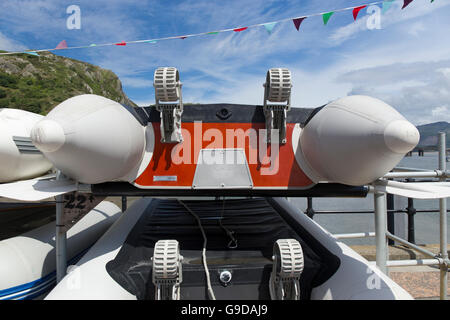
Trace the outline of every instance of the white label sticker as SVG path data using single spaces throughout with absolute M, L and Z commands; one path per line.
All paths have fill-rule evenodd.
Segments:
M 154 182 L 159 181 L 175 181 L 176 183 L 177 179 L 177 176 L 154 176 L 153 179 Z

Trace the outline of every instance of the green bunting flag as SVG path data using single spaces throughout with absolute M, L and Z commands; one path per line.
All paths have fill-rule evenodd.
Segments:
M 321 16 L 323 16 L 323 19 L 324 25 L 327 25 L 328 22 L 331 17 L 334 13 L 332 10 L 331 12 L 325 13 Z
M 207 35 L 215 35 L 219 33 L 220 32 L 208 32 Z

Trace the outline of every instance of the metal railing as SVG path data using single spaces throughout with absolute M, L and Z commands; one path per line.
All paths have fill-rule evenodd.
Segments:
M 394 210 L 387 200 L 387 194 L 382 192 L 374 191 L 374 210 L 333 211 L 329 210 L 315 211 L 312 206 L 312 198 L 308 199 L 308 203 L 306 213 L 311 219 L 316 214 L 333 214 L 374 213 L 375 219 L 375 232 L 336 234 L 334 236 L 339 239 L 347 239 L 375 237 L 376 247 L 376 264 L 381 271 L 388 275 L 388 267 L 409 266 L 439 266 L 440 270 L 440 300 L 447 300 L 447 292 L 448 270 L 450 263 L 447 250 L 447 206 L 446 199 L 439 199 L 439 210 L 433 209 L 418 210 L 414 208 L 414 199 L 408 197 L 408 206 L 403 210 Z M 439 244 L 440 252 L 436 254 L 415 244 L 414 215 L 421 212 L 439 212 L 440 216 L 439 226 L 440 242 Z M 444 132 L 439 132 L 439 169 L 434 171 L 406 168 L 398 168 L 398 172 L 392 172 L 385 175 L 384 178 L 392 179 L 397 178 L 437 178 L 441 181 L 446 181 L 450 176 L 446 169 L 446 136 Z M 388 241 L 397 242 L 407 247 L 428 257 L 428 259 L 389 260 Z M 408 240 L 405 240 L 391 233 L 391 229 L 388 225 L 388 214 L 393 214 L 395 213 L 406 213 L 408 216 Z
M 388 208 L 386 211 L 388 215 L 393 214 L 403 213 L 407 215 L 407 236 L 408 242 L 415 244 L 415 232 L 416 234 L 415 225 L 415 217 L 416 213 L 436 213 L 440 212 L 440 209 L 416 209 L 414 203 L 414 198 L 407 198 L 408 204 L 405 209 L 389 209 L 389 198 L 394 196 L 390 194 L 387 194 L 387 198 Z M 305 213 L 311 218 L 317 215 L 338 214 L 374 214 L 374 210 L 317 210 L 313 208 L 313 198 L 308 198 L 308 204 Z M 393 222 L 388 219 L 387 224 L 388 231 L 394 229 Z M 450 209 L 448 209 L 446 213 L 450 213 Z M 359 236 L 354 238 L 360 238 Z

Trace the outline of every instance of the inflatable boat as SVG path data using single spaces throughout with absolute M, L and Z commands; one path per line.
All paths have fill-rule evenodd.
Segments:
M 8 300 L 39 299 L 46 295 L 56 284 L 55 222 L 52 222 L 18 236 L 0 241 L 0 300 Z M 119 217 L 121 210 L 111 202 L 104 201 L 86 215 L 67 232 L 67 254 L 69 265 L 77 262 L 98 239 Z
M 45 299 L 163 299 L 175 297 L 184 300 L 201 300 L 211 298 L 211 292 L 216 299 L 247 300 L 287 298 L 307 299 L 412 299 L 408 293 L 349 247 L 339 241 L 283 198 L 224 199 L 218 200 L 191 200 L 143 198 L 136 201 L 84 256 L 76 265 L 76 272 L 69 273 L 49 294 Z M 159 245 L 165 240 L 178 244 L 173 249 Z M 206 271 L 202 263 L 202 250 L 206 246 Z M 162 266 L 167 272 L 166 282 L 160 279 Z M 168 258 L 164 261 L 159 259 L 166 254 Z M 192 213 L 198 216 L 199 222 Z M 292 244 L 300 244 L 297 248 Z
M 35 201 L 55 196 L 59 198 L 58 207 L 63 215 L 90 200 L 107 196 L 144 196 L 127 210 L 48 295 L 46 299 L 282 299 L 410 299 L 410 295 L 361 257 L 287 202 L 283 197 L 320 196 L 365 196 L 369 189 L 384 188 L 382 192 L 409 192 L 408 184 L 383 180 L 377 185 L 379 179 L 395 167 L 405 154 L 414 148 L 419 140 L 418 130 L 397 111 L 382 101 L 368 96 L 349 96 L 312 109 L 291 107 L 291 75 L 288 69 L 274 68 L 267 71 L 262 105 L 212 104 L 183 105 L 180 75 L 175 68 L 165 67 L 156 69 L 154 77 L 156 106 L 141 108 L 131 108 L 97 95 L 80 95 L 62 102 L 30 129 L 30 141 L 59 172 L 57 179 L 33 179 L 0 185 L 0 196 L 27 201 Z M 439 192 L 439 197 L 449 196 L 449 189 L 432 185 L 428 193 Z M 213 197 L 196 200 L 192 197 Z
M 0 183 L 8 182 L 36 177 L 42 175 L 51 169 L 52 165 L 34 145 L 31 141 L 30 134 L 32 127 L 38 122 L 44 118 L 43 116 L 22 110 L 1 108 L 0 113 Z
M 56 181 L 47 183 L 30 180 L 0 186 L 0 196 L 29 201 L 77 190 L 82 185 L 87 185 L 86 189 L 100 188 L 111 182 L 122 182 L 157 195 L 163 194 L 196 196 L 206 193 L 273 196 L 273 192 L 285 191 L 293 196 L 324 182 L 355 186 L 370 184 L 391 170 L 419 141 L 418 129 L 393 108 L 380 100 L 366 96 L 347 96 L 320 107 L 308 109 L 291 107 L 291 75 L 288 69 L 274 68 L 269 70 L 266 77 L 263 105 L 211 104 L 183 105 L 179 72 L 174 68 L 157 68 L 154 79 L 156 106 L 143 108 L 131 108 L 97 95 L 81 95 L 68 99 L 57 106 L 47 115 L 34 124 L 30 132 L 31 144 L 66 178 L 66 182 Z

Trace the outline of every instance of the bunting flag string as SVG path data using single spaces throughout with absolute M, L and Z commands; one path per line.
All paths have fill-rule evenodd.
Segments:
M 325 13 L 322 15 L 323 19 L 324 25 L 327 25 L 328 22 L 331 17 L 334 13 L 334 11 L 329 12 Z
M 404 0 L 404 5 L 403 3 L 402 9 L 403 9 L 409 5 L 413 0 Z
M 278 22 L 274 22 L 270 23 L 264 24 L 264 26 L 267 32 L 270 34 L 272 33 L 273 29 L 277 23 Z
M 248 27 L 243 27 L 239 28 L 233 29 L 233 31 L 238 32 L 240 32 L 248 29 Z
M 300 26 L 302 22 L 306 19 L 306 17 L 302 17 L 302 18 L 293 19 L 293 22 L 298 32 L 300 27 Z
M 305 19 L 318 16 L 322 16 L 324 25 L 327 25 L 332 15 L 339 12 L 352 11 L 354 22 L 356 20 L 360 11 L 365 8 L 374 5 L 381 5 L 383 14 L 390 9 L 393 3 L 397 1 L 403 1 L 402 10 L 414 1 L 412 0 L 382 0 L 351 7 L 343 8 L 330 11 L 283 19 L 275 21 L 268 22 L 246 26 L 199 33 L 173 36 L 160 38 L 140 40 L 126 41 L 98 44 L 93 43 L 85 46 L 77 46 L 69 47 L 64 39 L 55 48 L 45 49 L 20 51 L 14 52 L 8 52 L 0 53 L 0 55 L 22 54 L 24 53 L 34 55 L 38 55 L 39 52 L 49 52 L 59 50 L 79 49 L 96 47 L 115 46 L 127 46 L 128 44 L 149 43 L 155 44 L 155 43 L 166 40 L 183 39 L 208 35 L 216 35 L 221 33 L 230 32 L 241 33 L 251 28 L 264 27 L 267 32 L 271 35 L 275 26 L 280 23 L 288 21 L 292 21 L 298 32 L 301 25 Z M 435 0 L 430 0 L 432 4 Z
M 395 2 L 392 0 L 390 1 L 384 1 L 382 5 L 382 12 L 383 14 L 390 9 L 392 5 Z
M 68 47 L 66 40 L 64 40 L 60 42 L 55 49 L 56 50 L 65 49 L 69 48 Z
M 356 22 L 356 20 L 358 15 L 361 10 L 367 7 L 366 5 L 362 5 L 362 6 L 357 7 L 353 9 L 353 17 Z

